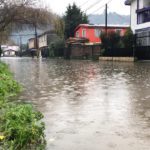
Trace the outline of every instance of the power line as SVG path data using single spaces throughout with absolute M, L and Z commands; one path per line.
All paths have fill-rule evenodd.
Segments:
M 79 6 L 80 8 L 84 6 L 89 0 L 86 1 Z
M 85 11 L 85 12 L 90 9 L 94 7 L 96 5 L 102 1 L 103 0 L 99 0 L 97 1 L 88 7 Z
M 109 1 L 103 5 L 102 5 L 94 11 L 92 13 L 88 14 L 88 16 L 93 14 L 100 10 L 104 7 L 105 7 L 106 4 L 108 5 L 112 0 L 109 0 Z
M 90 15 L 91 15 L 100 10 L 104 7 L 105 7 L 105 4 L 103 5 L 91 13 L 87 15 L 89 16 Z

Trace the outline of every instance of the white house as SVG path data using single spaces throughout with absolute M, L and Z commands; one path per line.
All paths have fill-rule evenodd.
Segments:
M 52 30 L 48 31 L 47 31 L 40 35 L 38 37 L 39 48 L 42 49 L 43 48 L 47 48 L 49 44 L 57 39 L 58 39 L 58 37 L 54 31 Z
M 35 38 L 30 38 L 28 41 L 28 45 L 29 49 L 35 49 L 36 47 L 36 42 Z
M 2 45 L 1 47 L 3 52 L 3 56 L 16 56 L 16 51 L 17 53 L 20 49 L 19 46 L 14 46 Z
M 137 34 L 138 40 L 140 43 L 141 44 L 145 46 L 150 46 L 150 0 L 126 0 L 125 3 L 126 5 L 130 5 L 131 7 L 131 27 L 134 33 Z

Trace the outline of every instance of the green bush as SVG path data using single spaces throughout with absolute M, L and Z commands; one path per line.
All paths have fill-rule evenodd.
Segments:
M 118 33 L 111 31 L 112 32 L 108 32 L 107 34 L 104 32 L 102 32 L 102 34 L 100 36 L 102 44 L 102 48 L 106 50 L 107 49 L 111 49 L 119 47 L 121 38 L 119 34 L 120 33 Z
M 32 106 L 30 105 L 14 105 L 16 106 L 11 106 L 6 109 L 2 117 L 1 116 L 2 124 L 1 130 L 0 132 L 2 132 L 4 137 L 4 140 L 2 140 L 1 144 L 4 149 L 20 150 L 34 149 L 44 149 L 45 147 L 45 143 L 44 128 L 45 130 L 44 122 L 43 124 L 40 120 L 44 117 L 43 116 L 40 112 L 34 110 Z
M 14 80 L 13 79 L 12 75 L 9 70 L 7 65 L 4 65 L 6 64 L 0 62 L 0 101 L 4 100 L 4 98 L 6 98 L 10 96 L 12 96 L 19 92 L 20 91 L 20 87 L 18 83 Z
M 54 57 L 52 56 L 58 57 L 62 57 L 64 53 L 65 43 L 63 39 L 58 39 L 54 41 L 49 44 L 49 51 L 50 57 Z
M 35 110 L 34 109 L 31 105 L 15 104 L 14 103 L 9 101 L 9 104 L 7 100 L 10 96 L 13 96 L 19 92 L 20 91 L 20 87 L 18 83 L 14 80 L 13 79 L 12 75 L 9 70 L 8 66 L 3 63 L 0 62 L 0 149 L 17 150 L 24 150 L 37 149 L 41 150 L 45 149 L 45 145 L 46 145 L 44 133 L 45 126 L 43 122 L 40 121 L 43 117 L 43 115 L 39 112 Z
M 132 28 L 128 28 L 123 38 L 123 43 L 125 48 L 132 48 L 134 43 L 134 35 L 131 29 Z

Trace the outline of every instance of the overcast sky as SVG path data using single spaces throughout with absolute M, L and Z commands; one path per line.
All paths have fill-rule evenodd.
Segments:
M 112 12 L 116 12 L 120 14 L 129 15 L 130 13 L 130 11 L 129 6 L 125 6 L 124 4 L 125 0 L 41 0 L 43 5 L 44 6 L 49 8 L 54 12 L 60 15 L 63 15 L 65 13 L 66 9 L 66 8 L 69 4 L 73 4 L 75 2 L 79 7 L 80 5 L 81 10 L 84 11 L 87 9 L 88 9 L 85 13 L 90 14 L 94 12 L 94 14 L 100 14 L 104 11 L 104 7 L 100 9 L 100 7 L 105 6 L 103 5 L 107 2 L 109 2 L 108 6 L 108 10 Z M 89 9 L 88 8 L 93 5 L 93 7 L 89 8 L 91 9 Z

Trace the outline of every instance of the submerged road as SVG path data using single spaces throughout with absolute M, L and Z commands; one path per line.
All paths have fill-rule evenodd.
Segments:
M 123 150 L 150 150 L 150 63 L 148 62 L 127 63 L 115 62 L 102 62 L 82 61 L 74 60 L 68 61 L 60 59 L 58 60 L 53 59 L 49 61 L 45 59 L 41 60 L 26 58 L 2 58 L 3 61 L 10 65 L 11 70 L 14 74 L 16 80 L 23 84 L 24 90 L 18 97 L 18 101 L 27 102 L 31 103 L 44 114 L 44 121 L 46 125 L 46 129 L 45 131 L 47 142 L 47 149 L 50 150 Z

